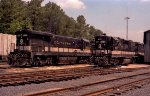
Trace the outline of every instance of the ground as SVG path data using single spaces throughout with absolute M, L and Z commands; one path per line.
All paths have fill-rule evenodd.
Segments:
M 42 91 L 45 90 L 52 90 L 62 88 L 73 86 L 75 86 L 88 83 L 90 82 L 94 82 L 100 80 L 104 80 L 111 79 L 116 77 L 121 76 L 121 73 L 116 73 L 115 76 L 111 74 L 100 76 L 91 76 L 77 79 L 73 80 L 64 81 L 58 82 L 47 82 L 39 84 L 29 84 L 18 86 L 14 86 L 4 87 L 0 88 L 0 92 L 1 96 L 21 96 L 25 94 L 36 92 Z M 67 69 L 72 68 L 85 67 L 90 66 L 92 65 L 85 64 L 83 65 L 77 65 L 61 66 L 54 66 L 46 67 L 48 66 L 42 67 L 25 68 L 9 68 L 4 69 L 6 73 L 9 72 L 7 73 L 25 72 L 29 72 L 37 70 L 52 70 Z M 128 91 L 128 92 L 121 95 L 122 96 L 150 96 L 150 86 L 148 85 L 146 85 L 141 88 L 136 90 L 134 90 Z M 116 68 L 132 68 L 130 69 L 145 67 L 145 68 L 150 66 L 150 65 L 142 64 L 129 64 L 128 66 L 124 66 L 118 67 Z M 73 92 L 72 96 L 76 96 Z M 4 65 L 0 65 L 0 67 L 4 66 L 7 67 Z M 124 73 L 125 75 L 131 73 Z M 103 85 L 102 87 L 104 87 Z M 144 73 L 144 70 L 143 71 Z

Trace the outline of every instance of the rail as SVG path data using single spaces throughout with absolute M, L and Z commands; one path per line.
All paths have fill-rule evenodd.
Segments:
M 100 81 L 94 82 L 87 84 L 79 86 L 65 88 L 61 88 L 54 90 L 48 90 L 37 92 L 26 94 L 23 96 L 39 96 L 48 95 L 46 94 L 50 95 L 48 94 L 59 93 L 60 92 L 72 90 L 79 89 L 86 87 L 95 85 L 105 83 L 112 82 L 118 80 L 129 78 L 130 78 L 141 75 L 145 75 L 150 74 L 150 72 L 145 72 L 147 73 L 143 73 L 132 75 L 126 76 L 117 78 L 104 81 Z M 85 94 L 81 96 L 95 96 L 99 94 L 105 93 L 106 92 L 111 91 L 122 86 L 123 86 L 136 82 L 141 81 L 146 79 L 150 79 L 150 77 L 143 79 L 132 82 L 131 82 L 121 85 L 109 88 L 108 88 L 94 92 Z

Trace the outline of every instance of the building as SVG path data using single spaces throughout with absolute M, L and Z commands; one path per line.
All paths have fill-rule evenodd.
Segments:
M 150 63 L 150 30 L 146 31 L 144 33 L 144 62 L 146 63 Z

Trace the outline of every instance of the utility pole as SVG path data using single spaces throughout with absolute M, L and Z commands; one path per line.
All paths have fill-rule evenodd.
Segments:
M 125 16 L 126 24 L 126 38 L 128 41 L 128 20 L 131 19 L 127 16 L 126 18 Z

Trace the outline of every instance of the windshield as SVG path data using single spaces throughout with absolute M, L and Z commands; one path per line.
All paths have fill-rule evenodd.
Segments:
M 29 46 L 29 44 L 28 35 L 26 34 L 18 34 L 17 37 L 17 46 Z
M 27 34 L 18 34 L 17 37 L 17 42 L 16 43 L 17 49 L 22 50 L 30 50 L 29 43 L 29 39 Z

